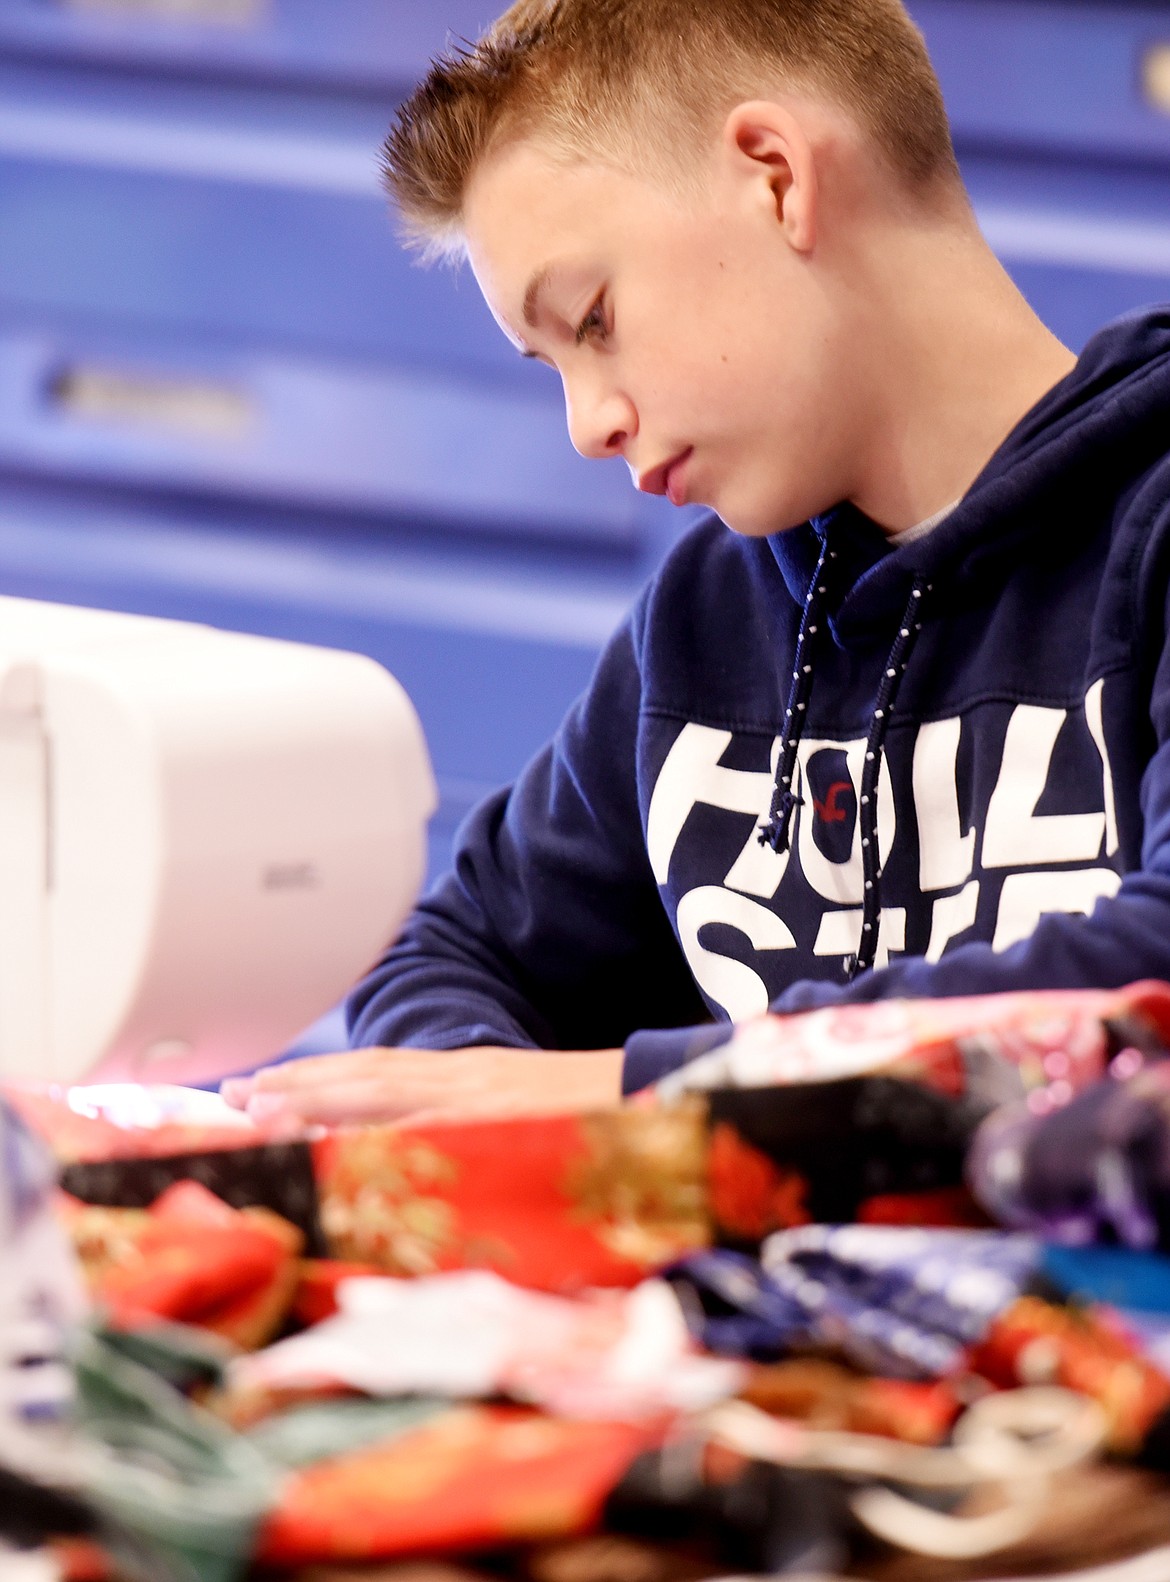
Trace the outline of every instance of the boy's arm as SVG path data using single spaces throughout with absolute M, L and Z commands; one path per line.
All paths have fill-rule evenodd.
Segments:
M 323 1122 L 450 1110 L 486 1114 L 523 1109 L 592 1108 L 621 1098 L 622 1043 L 634 1028 L 696 1022 L 707 1013 L 664 913 L 646 853 L 638 805 L 635 758 L 640 694 L 639 611 L 608 644 L 588 691 L 571 710 L 554 740 L 529 764 L 513 787 L 492 797 L 475 810 L 458 834 L 454 868 L 418 906 L 398 941 L 352 992 L 346 1011 L 352 1052 L 289 1062 L 223 1085 L 225 1098 L 270 1120 L 283 1113 Z
M 396 944 L 353 992 L 347 1010 L 351 1044 L 445 1050 L 475 1045 L 584 1050 L 619 1046 L 634 1028 L 698 1020 L 706 1012 L 663 910 L 645 850 L 637 797 L 635 757 L 640 688 L 636 618 L 610 640 L 588 691 L 571 710 L 553 741 L 529 764 L 513 787 L 492 797 L 472 814 L 459 833 L 453 871 L 420 903 Z
M 805 980 L 793 984 L 770 1004 L 771 1013 L 790 1014 L 836 1005 L 889 999 L 967 996 L 1025 990 L 1116 988 L 1147 978 L 1170 979 L 1170 844 L 1159 852 L 1155 867 L 1128 874 L 1114 897 L 1099 901 L 1089 915 L 1048 914 L 1029 937 L 998 953 L 988 943 L 976 942 L 954 948 L 936 962 L 910 956 L 863 975 L 850 984 Z M 732 1029 L 728 1023 L 719 1026 L 633 1034 L 625 1046 L 623 1090 L 634 1092 L 729 1039 Z
M 1170 788 L 1170 763 L 1162 764 L 1162 840 L 1149 865 L 1126 876 L 1115 896 L 1099 901 L 1089 915 L 1048 914 L 1029 937 L 998 953 L 983 941 L 956 947 L 935 962 L 909 956 L 867 973 L 848 984 L 808 980 L 795 982 L 769 1005 L 773 1014 L 790 1014 L 836 1005 L 891 999 L 966 996 L 1025 990 L 1116 988 L 1144 979 L 1170 979 Z M 730 1038 L 730 1024 L 704 1027 L 634 1034 L 627 1042 L 623 1074 L 624 1092 L 636 1091 Z
M 397 942 L 353 991 L 346 1010 L 352 1051 L 285 1063 L 222 1085 L 228 1101 L 270 1121 L 281 1115 L 326 1122 L 453 1110 L 484 1115 L 515 1109 L 595 1108 L 621 1098 L 622 1043 L 634 1028 L 696 1022 L 707 1013 L 664 913 L 646 853 L 637 798 L 636 744 L 641 688 L 639 646 L 642 605 L 606 647 L 587 693 L 573 706 L 553 741 L 527 766 L 514 786 L 490 798 L 472 813 L 457 837 L 454 868 L 418 906 Z

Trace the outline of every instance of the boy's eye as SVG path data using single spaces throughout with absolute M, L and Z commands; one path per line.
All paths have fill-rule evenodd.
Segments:
M 575 334 L 576 344 L 580 345 L 589 339 L 603 336 L 605 332 L 605 324 L 602 298 L 599 297 L 578 325 Z

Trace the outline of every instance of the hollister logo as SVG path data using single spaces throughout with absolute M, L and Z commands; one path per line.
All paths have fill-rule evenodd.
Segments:
M 954 944 L 978 937 L 1000 952 L 1028 936 L 1047 913 L 1086 913 L 1120 886 L 1114 793 L 1101 720 L 1102 683 L 1096 683 L 1079 710 L 995 703 L 891 735 L 879 778 L 878 840 L 883 876 L 878 967 L 906 950 L 935 961 Z M 795 788 L 799 797 L 789 850 L 779 855 L 755 838 L 771 802 L 777 745 L 772 743 L 769 767 L 731 767 L 746 760 L 730 731 L 689 722 L 679 731 L 658 773 L 648 812 L 646 838 L 650 860 L 695 979 L 707 997 L 736 1021 L 760 1012 L 787 983 L 809 970 L 798 958 L 846 957 L 858 947 L 864 880 L 856 809 L 866 742 L 805 739 L 800 744 Z

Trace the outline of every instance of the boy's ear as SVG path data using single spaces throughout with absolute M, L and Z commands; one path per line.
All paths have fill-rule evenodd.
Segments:
M 729 113 L 723 128 L 723 151 L 735 176 L 754 185 L 758 195 L 781 226 L 790 245 L 803 254 L 814 250 L 817 214 L 817 172 L 813 147 L 798 118 L 783 106 L 767 99 L 740 103 Z

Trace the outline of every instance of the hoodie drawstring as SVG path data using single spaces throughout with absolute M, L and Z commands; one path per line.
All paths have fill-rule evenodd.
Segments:
M 896 636 L 887 659 L 870 725 L 862 771 L 858 811 L 863 871 L 863 904 L 861 936 L 857 952 L 847 963 L 847 981 L 851 982 L 860 974 L 873 966 L 878 943 L 881 905 L 881 863 L 878 838 L 877 805 L 878 782 L 888 727 L 900 684 L 922 623 L 921 617 L 923 598 L 932 591 L 932 584 L 916 578 Z
M 827 587 L 825 576 L 828 561 L 836 559 L 836 551 L 830 551 L 824 536 L 819 557 L 805 601 L 794 654 L 793 668 L 784 720 L 784 737 L 778 762 L 768 820 L 759 828 L 758 841 L 780 855 L 789 848 L 791 822 L 795 809 L 804 800 L 793 793 L 792 786 L 812 681 L 812 666 L 808 659 L 809 642 L 817 633 Z
M 870 725 L 862 770 L 858 814 L 863 873 L 863 899 L 861 936 L 857 952 L 846 961 L 847 982 L 873 966 L 877 951 L 881 908 L 881 871 L 877 819 L 877 790 L 889 721 L 922 621 L 923 600 L 932 590 L 932 585 L 919 576 L 914 582 L 899 628 L 886 660 Z M 827 563 L 837 558 L 825 539 L 806 598 L 796 644 L 781 747 L 768 819 L 760 828 L 757 840 L 780 854 L 790 845 L 792 817 L 804 799 L 793 792 L 798 749 L 805 723 L 814 674 L 809 653 L 820 624 L 827 588 Z

